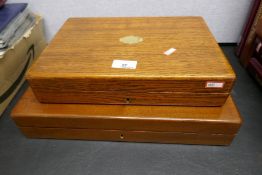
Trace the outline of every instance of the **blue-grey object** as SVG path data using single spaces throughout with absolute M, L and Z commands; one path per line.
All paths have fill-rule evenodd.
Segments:
M 2 6 L 4 7 L 0 9 L 0 31 L 1 33 L 13 19 L 27 7 L 27 3 L 13 3 L 11 4 L 5 4 L 5 6 Z

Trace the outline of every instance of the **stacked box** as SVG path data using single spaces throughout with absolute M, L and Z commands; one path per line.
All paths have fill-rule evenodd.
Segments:
M 0 58 L 0 85 L 1 83 L 0 92 L 0 115 L 1 115 L 12 99 L 20 87 L 23 83 L 25 79 L 24 77 L 27 70 L 34 61 L 39 56 L 42 51 L 46 46 L 46 41 L 44 36 L 43 29 L 42 18 L 36 15 L 36 21 L 34 25 L 11 47 L 4 51 Z
M 26 136 L 35 138 L 79 139 L 172 143 L 224 145 L 230 144 L 241 124 L 241 119 L 233 101 L 229 96 L 235 80 L 235 74 L 227 60 L 204 21 L 201 17 L 138 17 L 134 18 L 70 18 L 63 26 L 48 47 L 44 51 L 28 73 L 27 78 L 31 87 L 18 104 L 11 115 L 21 130 Z M 26 110 L 25 106 L 32 106 Z
M 57 104 L 48 104 L 40 103 L 35 97 L 30 88 L 24 95 L 17 105 L 13 112 L 13 118 L 23 133 L 31 138 L 48 138 L 71 139 L 105 140 L 120 141 L 146 142 L 169 143 L 199 144 L 220 145 L 226 145 L 230 144 L 237 132 L 242 121 L 231 97 L 229 97 L 223 107 L 191 107 L 171 106 L 115 105 Z

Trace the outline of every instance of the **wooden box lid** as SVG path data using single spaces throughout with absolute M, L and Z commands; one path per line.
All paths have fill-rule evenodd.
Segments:
M 146 18 L 69 18 L 66 22 L 37 62 L 30 71 L 29 76 L 50 77 L 98 77 L 149 78 L 169 79 L 213 77 L 220 78 L 220 77 L 231 78 L 235 76 L 223 53 L 201 17 L 148 17 Z M 132 60 L 137 61 L 137 67 L 135 70 L 125 69 L 112 69 L 111 65 L 113 60 Z M 137 36 L 143 38 L 142 42 L 135 44 L 125 44 L 119 41 L 124 36 Z M 171 48 L 176 48 L 175 52 L 168 56 L 163 53 Z
M 30 70 L 27 76 L 27 78 L 37 97 L 42 102 L 53 103 L 98 103 L 121 104 L 127 103 L 123 100 L 111 100 L 108 94 L 98 94 L 103 92 L 134 93 L 142 93 L 148 95 L 155 93 L 172 93 L 169 97 L 176 93 L 181 96 L 182 92 L 184 97 L 194 98 L 192 94 L 198 93 L 203 97 L 207 96 L 213 93 L 213 96 L 217 95 L 221 99 L 214 103 L 210 103 L 210 98 L 204 103 L 200 103 L 194 102 L 191 104 L 189 99 L 187 103 L 170 101 L 166 103 L 147 99 L 148 104 L 180 105 L 192 105 L 210 106 L 222 105 L 230 92 L 236 76 L 220 48 L 213 37 L 204 21 L 201 17 L 139 17 L 129 18 L 123 17 L 121 18 L 71 18 L 67 20 L 50 44 Z M 91 92 L 100 92 L 95 95 L 99 97 L 106 96 L 108 100 L 104 102 L 94 99 L 91 102 L 89 96 L 83 97 Z M 145 101 L 132 100 L 132 104 L 145 104 Z M 133 95 L 135 99 L 142 94 Z M 213 87 L 214 83 L 218 83 L 218 87 Z M 163 53 L 169 50 L 169 55 Z M 162 99 L 167 98 L 161 96 Z

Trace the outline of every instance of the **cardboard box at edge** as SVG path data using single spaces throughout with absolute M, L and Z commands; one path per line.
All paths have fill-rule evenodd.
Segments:
M 36 21 L 33 27 L 28 30 L 12 47 L 7 50 L 2 55 L 0 52 L 0 117 L 10 102 L 24 82 L 25 80 L 24 76 L 27 70 L 35 59 L 37 59 L 47 44 L 44 34 L 43 27 L 43 20 L 41 16 L 36 16 Z

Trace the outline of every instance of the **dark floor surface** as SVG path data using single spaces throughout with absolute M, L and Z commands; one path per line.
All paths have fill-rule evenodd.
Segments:
M 222 174 L 231 175 L 241 174 L 250 175 L 262 175 L 262 91 L 254 81 L 240 65 L 234 55 L 234 48 L 231 46 L 224 46 L 223 49 L 225 53 L 229 58 L 237 74 L 238 78 L 234 88 L 232 94 L 243 118 L 244 122 L 238 135 L 230 146 L 212 146 L 190 145 L 168 144 L 131 143 L 111 142 L 80 141 L 60 140 L 36 139 L 25 138 L 17 128 L 14 123 L 10 118 L 10 112 L 16 102 L 26 87 L 25 84 L 16 97 L 0 119 L 0 175 L 74 175 L 91 174 L 108 175 L 112 174 L 135 175 L 140 175 L 151 174 L 149 175 L 174 174 L 195 175 L 199 174 L 218 175 Z

